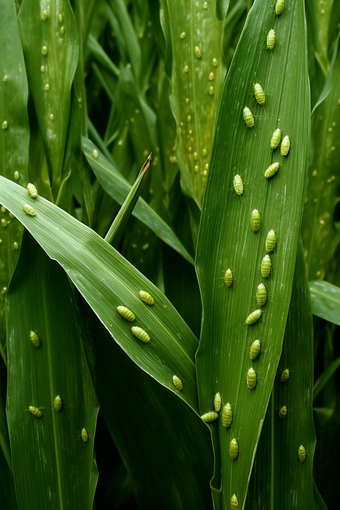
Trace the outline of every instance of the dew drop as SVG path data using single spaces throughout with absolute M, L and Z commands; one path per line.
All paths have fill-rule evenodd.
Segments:
M 7 287 L 4 287 L 1 292 L 2 295 L 5 295 L 7 291 Z
M 328 132 L 332 132 L 333 130 L 331 126 L 328 130 Z
M 93 156 L 93 157 L 97 159 L 98 157 L 98 151 L 95 149 L 94 149 L 92 154 Z
M 194 152 L 193 155 L 194 160 L 197 160 L 198 159 L 198 155 L 197 152 Z
M 334 145 L 331 149 L 333 152 L 335 150 L 335 146 Z
M 186 33 L 184 32 L 183 31 L 180 35 L 180 37 L 182 40 L 186 37 Z
M 60 29 L 60 32 L 63 36 L 65 32 L 65 28 L 63 25 Z
M 312 173 L 312 176 L 315 177 L 317 176 L 317 172 L 315 169 Z
M 183 69 L 184 74 L 185 73 L 188 73 L 189 68 L 188 68 L 187 64 Z
M 214 67 L 217 67 L 218 63 L 216 58 L 213 58 L 212 63 Z
M 194 52 L 195 50 L 195 55 L 197 58 L 201 58 L 201 51 L 199 47 L 197 46 L 196 45 Z
M 16 250 L 20 249 L 19 248 L 19 246 L 17 242 L 14 242 L 13 244 L 13 248 Z
M 3 130 L 7 129 L 8 125 L 7 121 L 5 121 L 7 120 L 3 121 L 2 125 L 2 129 L 5 129 Z
M 209 89 L 210 96 L 211 95 L 215 94 L 214 93 L 214 89 L 212 85 Z
M 120 140 L 118 142 L 118 146 L 122 146 L 123 142 L 124 141 Z
M 42 18 L 44 22 L 45 20 L 46 22 L 47 18 L 48 15 L 46 10 L 45 9 L 42 13 Z
M 19 180 L 19 176 L 20 178 L 19 174 L 19 173 L 20 172 L 16 171 L 14 173 L 14 178 L 15 180 Z
M 54 121 L 54 116 L 51 112 L 49 115 L 49 119 L 52 121 Z
M 208 5 L 207 2 L 204 2 L 203 5 L 203 9 L 207 9 Z
M 208 162 L 206 165 L 205 163 L 205 169 L 208 170 L 209 166 Z
M 202 152 L 203 156 L 207 156 L 207 150 L 205 147 Z
M 186 98 L 185 102 L 187 103 L 185 104 L 189 104 L 189 98 Z
M 5 219 L 3 217 L 1 220 L 1 224 L 3 228 L 6 228 L 7 227 L 7 223 Z
M 189 114 L 187 117 L 187 121 L 190 122 L 191 121 L 191 117 Z
M 42 74 L 43 73 L 45 72 L 45 66 L 41 66 L 40 70 Z
M 50 88 L 49 84 L 46 84 L 45 87 L 45 91 L 49 91 L 50 89 Z
M 189 135 L 192 135 L 193 131 L 191 130 L 188 131 Z
M 207 176 L 208 172 L 206 169 L 203 171 L 203 175 L 206 176 Z
M 214 78 L 214 74 L 212 71 L 209 75 L 209 79 L 211 82 Z
M 47 46 L 43 46 L 41 50 L 42 55 L 45 56 L 47 55 L 48 49 L 47 51 Z
M 59 14 L 58 17 L 59 22 L 62 23 L 64 18 L 63 14 Z
M 318 270 L 317 273 L 315 275 L 316 278 L 319 278 L 321 274 L 320 270 L 319 272 Z
M 6 213 L 6 208 L 3 206 L 1 206 L 1 211 L 2 213 Z
M 194 166 L 194 170 L 197 174 L 199 169 L 198 165 L 196 165 Z
M 8 78 L 8 77 L 6 74 L 3 78 L 3 82 L 6 82 Z

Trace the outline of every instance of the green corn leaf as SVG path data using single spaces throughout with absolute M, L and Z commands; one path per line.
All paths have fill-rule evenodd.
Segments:
M 36 200 L 31 199 L 23 188 L 0 176 L 0 202 L 6 205 L 31 233 L 51 258 L 57 260 L 112 336 L 135 363 L 166 387 L 175 393 L 197 412 L 196 372 L 194 356 L 197 348 L 197 339 L 161 291 L 150 282 L 123 258 L 120 254 L 93 231 L 53 204 L 39 196 Z M 134 312 L 137 321 L 132 324 L 118 315 L 117 306 L 125 306 Z M 148 333 L 151 339 L 150 343 L 143 343 L 132 334 L 131 327 L 135 325 Z M 145 305 L 138 294 L 141 290 L 151 293 L 156 303 L 152 306 Z M 187 390 L 180 392 L 173 386 L 172 378 L 177 372 Z M 36 216 L 25 215 L 22 208 L 26 203 L 35 209 Z
M 222 51 L 223 23 L 216 18 L 215 5 L 207 2 L 196 3 L 171 0 L 161 0 L 161 21 L 167 44 L 166 70 L 171 76 L 171 92 L 170 99 L 172 108 L 177 125 L 178 139 L 177 158 L 181 172 L 183 191 L 201 206 L 208 173 L 211 154 L 211 149 L 216 116 L 221 90 L 225 75 L 225 68 Z
M 125 180 L 117 169 L 99 152 L 94 144 L 89 140 L 83 137 L 82 142 L 83 151 L 93 171 L 106 192 L 120 204 L 122 204 L 131 188 L 130 184 Z M 137 203 L 132 213 L 135 216 L 146 225 L 166 243 L 183 256 L 188 262 L 193 263 L 193 259 L 171 229 L 143 199 L 141 198 Z
M 320 281 L 317 280 L 309 282 L 312 301 L 312 308 L 313 314 L 335 324 L 340 325 L 340 288 L 326 281 Z
M 131 477 L 136 499 L 140 508 L 160 508 L 166 510 L 193 508 L 203 510 L 212 510 L 212 505 L 209 487 L 209 478 L 213 460 L 209 436 L 203 423 L 185 404 L 135 365 L 111 338 L 109 334 L 86 306 L 84 312 L 90 323 L 91 335 L 84 344 L 91 373 L 98 399 L 104 419 Z
M 44 508 L 64 509 L 70 507 L 81 510 L 92 509 L 98 473 L 94 458 L 94 441 L 98 407 L 81 342 L 85 334 L 68 279 L 61 267 L 49 258 L 26 231 L 23 241 L 21 256 L 12 279 L 8 295 L 8 383 L 6 408 L 10 439 L 18 508 L 25 510 Z M 53 405 L 58 394 L 62 400 L 62 407 L 58 412 Z M 42 414 L 40 418 L 28 411 L 30 406 L 36 406 Z M 88 441 L 84 442 L 81 435 L 83 428 L 88 432 Z M 38 336 L 32 342 L 30 334 L 31 330 Z
M 318 106 L 314 113 L 312 125 L 312 133 L 314 156 L 308 171 L 309 177 L 305 200 L 302 233 L 309 279 L 324 278 L 325 274 L 328 269 L 328 262 L 330 255 L 330 246 L 336 233 L 333 218 L 334 210 L 338 200 L 338 191 L 337 191 L 339 176 L 335 170 L 339 166 L 340 156 L 339 138 L 340 132 L 340 52 L 338 52 L 335 63 L 332 87 L 327 98 Z
M 0 131 L 0 174 L 10 179 L 19 181 L 22 185 L 26 185 L 28 181 L 28 158 L 29 130 L 27 110 L 28 88 L 23 54 L 20 37 L 14 1 L 7 1 L 2 6 L 0 25 L 0 67 L 1 71 L 0 82 L 0 122 L 2 127 Z M 1 221 L 0 229 L 0 353 L 6 364 L 6 319 L 5 315 L 6 301 L 6 293 L 12 273 L 16 263 L 23 230 L 19 222 L 8 214 L 5 209 L 1 209 L 0 217 Z
M 308 510 L 314 508 L 313 491 L 313 458 L 316 440 L 314 429 L 312 404 L 313 396 L 313 338 L 311 306 L 302 245 L 300 240 L 297 256 L 292 295 L 284 340 L 283 349 L 255 460 L 246 508 L 250 510 L 263 510 L 275 508 L 303 509 Z M 301 444 L 305 447 L 307 454 L 305 462 L 301 463 L 298 458 L 298 449 Z M 279 418 L 278 413 L 284 405 L 288 409 L 284 418 Z M 282 373 L 289 368 L 289 377 L 285 382 L 281 382 Z M 270 345 L 264 343 L 263 357 L 267 356 Z
M 196 358 L 200 414 L 212 410 L 214 393 L 221 392 L 223 404 L 230 403 L 234 412 L 233 426 L 226 430 L 222 425 L 221 419 L 211 426 L 216 455 L 220 452 L 222 495 L 224 507 L 228 508 L 233 494 L 238 493 L 239 505 L 243 509 L 254 458 L 281 353 L 292 288 L 307 162 L 310 116 L 310 106 L 306 56 L 306 32 L 303 4 L 297 0 L 289 2 L 280 17 L 275 16 L 270 0 L 262 1 L 257 0 L 250 11 L 225 83 L 217 123 L 211 165 L 202 211 L 196 263 L 203 307 L 202 334 Z M 266 252 L 265 240 L 271 228 L 276 232 L 277 244 L 271 255 L 272 271 L 267 278 L 261 277 L 261 262 Z M 259 322 L 250 326 L 245 324 L 247 317 L 255 310 L 261 309 L 255 297 L 259 283 L 265 284 L 268 299 Z M 273 132 L 279 126 L 283 136 L 289 135 L 292 144 L 288 156 L 282 156 L 278 148 L 274 153 L 270 145 Z M 249 349 L 254 339 L 259 339 L 267 353 L 253 362 L 249 356 Z M 261 107 L 254 98 L 253 83 L 261 84 L 266 94 L 266 103 Z M 255 116 L 255 128 L 248 128 L 243 118 L 243 109 L 247 105 Z M 261 218 L 259 232 L 254 232 L 251 227 L 250 216 L 254 209 L 259 210 Z M 239 174 L 244 182 L 244 193 L 238 196 L 233 189 L 234 174 Z M 229 443 L 235 438 L 239 445 L 239 456 L 234 462 L 229 456 Z M 270 29 L 276 30 L 276 44 L 273 50 L 266 49 L 266 38 Z M 266 179 L 264 173 L 273 162 L 279 162 L 280 170 L 270 179 Z M 234 283 L 229 289 L 224 283 L 224 274 L 229 267 L 233 271 Z M 253 390 L 247 386 L 253 382 L 248 372 L 251 367 L 256 373 L 256 385 Z
M 57 198 L 63 178 L 63 166 L 70 111 L 70 92 L 78 61 L 79 52 L 77 30 L 74 15 L 68 0 L 52 1 L 47 3 L 43 0 L 23 0 L 19 15 L 19 24 L 24 52 L 30 91 L 35 105 L 35 109 L 49 167 L 50 178 L 54 200 Z

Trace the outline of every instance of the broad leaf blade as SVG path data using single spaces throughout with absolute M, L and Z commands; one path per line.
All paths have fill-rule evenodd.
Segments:
M 207 3 L 183 2 L 179 0 L 162 0 L 162 9 L 161 20 L 167 43 L 167 55 L 168 65 L 166 70 L 171 74 L 171 92 L 170 99 L 173 112 L 177 123 L 178 137 L 177 158 L 181 173 L 184 192 L 196 201 L 201 206 L 203 196 L 208 176 L 212 142 L 218 105 L 222 86 L 225 75 L 225 68 L 222 50 L 223 23 L 216 18 L 215 6 Z
M 212 455 L 209 434 L 198 416 L 181 401 L 136 366 L 111 338 L 109 334 L 90 311 L 85 306 L 85 313 L 89 320 L 92 334 L 84 345 L 94 385 L 104 419 L 131 477 L 136 499 L 140 508 L 172 510 L 176 508 L 185 510 L 191 508 L 207 510 L 212 508 L 209 486 L 209 479 L 212 462 Z
M 123 258 L 120 254 L 93 231 L 53 204 L 40 197 L 33 201 L 24 189 L 1 177 L 0 182 L 0 202 L 6 205 L 31 233 L 51 258 L 57 260 L 118 344 L 124 349 L 135 363 L 166 387 L 180 396 L 188 405 L 197 411 L 196 371 L 194 357 L 197 346 L 197 339 L 161 291 L 150 282 Z M 152 342 L 145 344 L 135 338 L 131 331 L 131 325 L 137 325 L 149 334 Z M 127 306 L 136 315 L 136 322 L 132 324 L 121 317 L 117 311 L 117 306 Z M 140 289 L 148 292 L 154 297 L 155 303 L 152 307 L 143 303 L 139 295 Z M 186 391 L 180 392 L 175 389 L 171 379 L 175 373 L 182 379 Z M 23 206 L 27 201 L 36 210 L 36 217 L 24 215 Z
M 71 87 L 78 61 L 78 40 L 74 15 L 68 0 L 51 0 L 47 2 L 43 0 L 24 0 L 19 13 L 19 23 L 27 70 L 29 84 L 34 103 L 40 131 L 42 136 L 50 173 L 50 178 L 54 200 L 56 200 L 63 177 L 63 166 L 70 111 L 70 97 Z
M 81 342 L 84 333 L 69 281 L 63 270 L 45 254 L 26 231 L 19 261 L 11 282 L 8 298 L 8 371 L 7 412 L 18 507 L 25 510 L 43 508 L 63 509 L 70 507 L 82 510 L 91 509 L 98 475 L 94 459 L 94 440 L 98 407 Z M 38 418 L 29 412 L 29 406 L 41 407 L 42 417 Z M 30 330 L 39 336 L 40 347 L 34 346 L 30 339 Z M 63 400 L 62 407 L 58 412 L 54 407 L 54 400 L 59 394 Z M 81 438 L 81 432 L 85 427 L 90 437 L 85 444 Z
M 221 392 L 224 404 L 230 401 L 234 411 L 233 426 L 226 430 L 219 419 L 211 428 L 218 429 L 221 457 L 223 504 L 228 509 L 233 494 L 238 493 L 239 507 L 243 508 L 253 462 L 280 356 L 291 295 L 306 169 L 309 128 L 309 92 L 306 59 L 306 40 L 303 4 L 298 0 L 288 3 L 279 19 L 273 12 L 270 0 L 255 2 L 250 12 L 225 84 L 216 129 L 211 166 L 202 212 L 197 257 L 197 269 L 204 311 L 200 346 L 197 355 L 197 367 L 200 410 L 202 414 L 212 409 L 214 393 Z M 268 279 L 262 278 L 260 269 L 261 261 L 266 253 L 265 242 L 267 234 L 273 228 L 277 236 L 276 250 L 271 255 L 273 269 Z M 260 321 L 251 327 L 244 324 L 249 314 L 259 308 L 255 296 L 258 285 L 263 282 L 267 288 L 268 300 Z M 271 136 L 278 126 L 284 135 L 289 135 L 292 145 L 287 158 L 270 149 Z M 255 339 L 260 339 L 266 353 L 255 361 L 249 359 L 249 347 Z M 258 105 L 253 96 L 253 85 L 258 81 L 267 93 L 265 106 Z M 255 208 L 259 210 L 262 218 L 260 229 L 256 234 L 250 227 L 250 213 Z M 239 197 L 232 189 L 234 175 L 239 173 L 245 182 L 244 194 Z M 247 104 L 255 116 L 255 128 L 249 129 L 244 123 L 242 112 Z M 277 40 L 274 50 L 270 51 L 265 48 L 267 34 L 272 27 L 276 30 Z M 252 366 L 257 373 L 258 382 L 254 391 L 247 387 L 247 372 Z M 229 443 L 234 437 L 239 442 L 239 456 L 235 462 L 229 458 Z M 280 164 L 279 172 L 270 180 L 264 177 L 265 170 L 277 160 Z M 234 287 L 227 288 L 222 278 L 228 267 L 234 271 Z
M 2 128 L 0 132 L 0 174 L 10 179 L 17 180 L 23 185 L 27 184 L 28 176 L 28 156 L 29 130 L 27 110 L 28 88 L 25 66 L 14 1 L 6 1 L 2 6 L 0 24 L 0 67 L 1 71 L 0 82 L 0 116 Z M 6 299 L 6 292 L 18 255 L 18 248 L 21 243 L 22 231 L 21 225 L 2 208 L 0 216 L 1 220 L 0 236 L 0 352 L 6 364 L 6 319 L 5 315 Z
M 316 280 L 309 283 L 312 301 L 312 308 L 313 314 L 335 324 L 340 325 L 340 288 L 326 281 L 320 281 Z
M 310 510 L 314 508 L 313 491 L 313 459 L 316 439 L 314 428 L 312 403 L 313 397 L 313 336 L 311 305 L 301 240 L 298 249 L 292 295 L 285 334 L 282 354 L 257 453 L 246 507 L 252 510 L 263 510 L 277 508 L 301 509 Z M 298 459 L 298 449 L 301 444 L 305 447 L 307 454 L 306 461 L 302 464 Z M 281 373 L 289 368 L 289 379 L 285 382 L 281 382 Z M 285 405 L 287 409 L 286 417 L 279 419 L 278 412 Z

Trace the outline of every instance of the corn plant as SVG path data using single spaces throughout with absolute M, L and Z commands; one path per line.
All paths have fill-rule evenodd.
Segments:
M 340 105 L 338 35 L 340 5 L 332 1 L 270 0 L 146 1 L 136 0 L 6 0 L 1 15 L 0 162 L 0 322 L 1 384 L 0 439 L 1 500 L 4 509 L 164 508 L 205 509 L 339 508 L 335 461 L 338 446 L 339 412 L 337 370 L 340 364 L 335 339 L 340 319 L 338 203 Z

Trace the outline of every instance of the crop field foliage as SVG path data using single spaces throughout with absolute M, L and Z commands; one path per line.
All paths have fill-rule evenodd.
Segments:
M 340 3 L 331 0 L 8 0 L 2 2 L 0 29 L 0 504 L 4 510 L 179 509 L 224 510 L 339 509 L 340 501 L 337 460 L 340 454 L 340 348 L 338 342 L 340 319 L 340 59 L 339 43 Z

